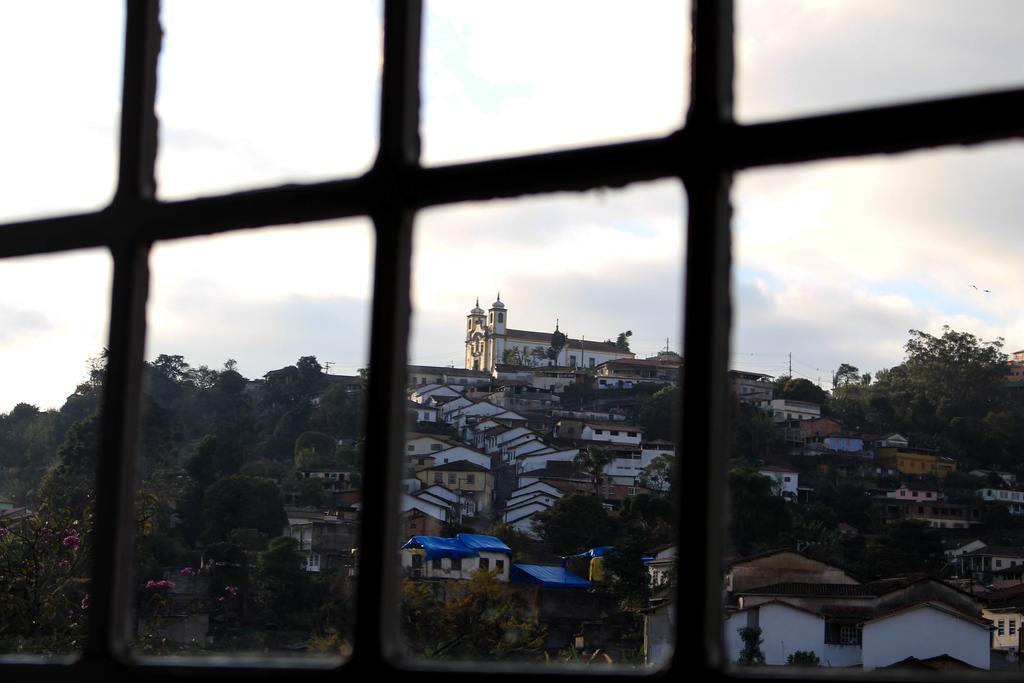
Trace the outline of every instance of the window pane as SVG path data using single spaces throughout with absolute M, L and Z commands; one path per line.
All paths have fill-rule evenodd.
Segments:
M 736 182 L 733 361 L 735 440 L 728 478 L 731 493 L 724 633 L 731 663 L 743 658 L 742 628 L 759 625 L 765 664 L 786 664 L 789 657 L 826 666 L 898 667 L 1015 668 L 1016 638 L 990 642 L 989 621 L 1020 588 L 1017 536 L 1020 510 L 1016 503 L 1020 423 L 1024 424 L 1021 375 L 1024 322 L 1019 305 L 1022 194 L 1017 187 L 1024 167 L 1024 144 L 1013 143 L 744 172 Z M 1003 537 L 1012 547 L 992 547 Z
M 400 500 L 401 634 L 410 659 L 582 663 L 593 659 L 639 670 L 667 662 L 674 623 L 674 557 L 669 474 L 675 455 L 674 415 L 680 359 L 683 197 L 678 181 L 665 181 L 612 191 L 453 206 L 422 211 L 416 223 L 407 443 Z M 645 619 L 636 610 L 650 608 Z
M 423 155 L 426 163 L 434 164 L 539 151 L 667 134 L 681 125 L 688 94 L 689 3 L 673 1 L 637 4 L 585 1 L 551 3 L 536 1 L 500 5 L 462 0 L 432 0 L 425 5 L 423 83 Z
M 310 655 L 326 666 L 351 652 L 363 430 L 363 372 L 367 359 L 372 233 L 368 222 L 361 219 L 304 227 L 265 230 L 157 244 L 154 250 L 139 458 L 136 653 L 143 655 Z
M 0 7 L 0 87 L 5 105 L 0 108 L 0 185 L 4 188 L 0 211 L 0 220 L 22 219 L 101 208 L 112 197 L 116 182 L 118 125 L 123 47 L 123 2 L 112 0 L 89 3 L 65 0 L 43 3 L 3 3 Z
M 1024 20 L 1024 6 L 1013 0 L 987 0 L 965 3 L 954 0 L 906 0 L 897 3 L 847 0 L 826 2 L 740 0 L 737 4 L 737 115 L 744 120 L 757 120 L 1007 88 L 1024 87 L 1024 47 L 1019 38 L 1019 28 Z
M 16 294 L 0 302 L 0 477 L 0 655 L 69 655 L 81 652 L 87 628 L 94 505 L 94 482 L 98 442 L 100 405 L 104 374 L 112 261 L 104 250 L 94 250 L 51 256 L 0 260 L 0 289 Z
M 157 103 L 160 125 L 160 145 L 156 169 L 161 198 L 183 198 L 290 182 L 309 182 L 337 176 L 354 176 L 368 169 L 376 152 L 381 49 L 381 13 L 378 1 L 281 3 L 264 0 L 215 0 L 199 3 L 170 0 L 162 4 L 163 45 L 159 73 Z

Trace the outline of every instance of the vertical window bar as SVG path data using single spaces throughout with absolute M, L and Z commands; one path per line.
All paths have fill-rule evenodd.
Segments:
M 697 538 L 687 538 L 705 550 L 702 560 L 686 567 L 696 575 L 680 584 L 704 587 L 699 623 L 701 638 L 687 637 L 688 629 L 677 628 L 675 662 L 702 663 L 706 668 L 721 664 L 721 619 L 720 592 L 723 532 L 722 517 L 725 480 L 723 464 L 727 456 L 727 390 L 725 380 L 728 368 L 730 315 L 730 229 L 731 209 L 729 199 L 731 176 L 723 151 L 732 120 L 733 38 L 733 2 L 724 0 L 694 0 L 691 108 L 687 128 L 692 131 L 694 163 L 687 164 L 684 178 L 688 194 L 688 222 L 684 338 L 686 365 L 683 384 L 683 448 L 693 454 L 691 476 L 702 495 L 685 496 L 683 514 L 678 528 L 680 548 L 684 519 L 702 519 Z
M 367 454 L 364 466 L 362 521 L 361 525 L 359 586 L 356 619 L 359 637 L 354 650 L 353 665 L 359 670 L 383 666 L 382 658 L 393 658 L 396 632 L 392 606 L 398 604 L 396 573 L 397 508 L 392 497 L 397 488 L 396 468 L 401 459 L 410 303 L 410 267 L 413 211 L 407 209 L 407 191 L 403 169 L 419 165 L 419 71 L 422 7 L 419 1 L 388 0 L 384 12 L 384 62 L 382 80 L 380 123 L 380 149 L 372 174 L 376 176 L 373 218 L 376 230 L 375 267 L 367 421 Z
M 92 605 L 85 658 L 106 663 L 125 652 L 130 634 L 129 619 L 131 579 L 133 459 L 130 452 L 134 448 L 145 329 L 145 303 L 148 286 L 148 244 L 139 243 L 132 235 L 138 228 L 141 204 L 153 198 L 156 143 L 156 122 L 154 112 L 157 58 L 159 50 L 159 0 L 126 0 L 126 18 L 118 190 L 108 213 L 116 231 L 126 236 L 111 248 L 114 261 L 107 374 L 103 392 L 100 441 L 95 488 L 94 554 L 90 586 Z

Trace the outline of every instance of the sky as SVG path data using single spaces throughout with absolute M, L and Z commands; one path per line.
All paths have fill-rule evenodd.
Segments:
M 900 363 L 909 328 L 939 333 L 944 324 L 1024 349 L 1024 314 L 1015 297 L 1021 239 L 1016 223 L 1024 204 L 1020 142 L 747 171 L 734 181 L 734 367 L 779 375 L 788 370 L 827 385 L 832 371 L 845 361 L 870 372 Z M 280 184 L 356 176 L 369 168 L 375 152 L 380 68 L 380 6 L 374 2 L 220 0 L 212 2 L 165 2 L 157 106 L 161 132 L 157 172 L 160 199 L 177 199 Z M 437 164 L 663 135 L 684 123 L 689 49 L 686 3 L 521 2 L 511 6 L 449 0 L 426 3 L 421 121 L 424 163 Z M 465 316 L 477 298 L 486 309 L 500 291 L 512 327 L 548 331 L 558 322 L 569 335 L 603 340 L 629 329 L 638 356 L 681 345 L 680 289 L 686 205 L 679 183 L 669 180 L 613 190 L 431 208 L 416 217 L 411 363 L 462 365 Z M 738 1 L 736 116 L 749 122 L 1024 85 L 1023 5 L 1016 1 Z M 190 364 L 219 367 L 230 357 L 249 378 L 314 354 L 336 374 L 350 374 L 366 364 L 373 233 L 367 219 L 354 219 L 158 244 L 153 251 L 146 355 L 182 354 Z M 0 4 L 0 89 L 9 105 L 0 110 L 0 222 L 101 208 L 115 186 L 122 22 L 121 2 Z M 0 261 L 0 413 L 21 401 L 58 408 L 105 344 L 111 269 L 108 254 L 98 251 Z

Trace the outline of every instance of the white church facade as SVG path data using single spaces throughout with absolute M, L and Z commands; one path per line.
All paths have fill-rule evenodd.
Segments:
M 508 309 L 500 299 L 500 294 L 487 312 L 479 307 L 479 299 L 467 317 L 465 363 L 465 369 L 491 372 L 498 363 L 531 366 L 552 366 L 578 368 L 593 368 L 607 361 L 626 358 L 633 359 L 635 354 L 621 349 L 613 343 L 569 338 L 560 331 L 557 322 L 555 332 L 539 332 L 508 328 Z

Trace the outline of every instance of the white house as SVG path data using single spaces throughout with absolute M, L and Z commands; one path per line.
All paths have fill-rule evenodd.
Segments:
M 401 565 L 411 578 L 468 580 L 478 571 L 496 571 L 495 578 L 507 583 L 510 575 L 512 551 L 506 544 L 496 537 L 477 534 L 459 534 L 453 538 L 426 536 L 413 536 L 402 548 L 400 553 Z
M 770 414 L 775 422 L 783 422 L 795 420 L 807 420 L 821 417 L 821 407 L 817 404 L 789 399 L 773 399 L 769 401 L 762 401 L 760 405 L 761 409 Z
M 550 462 L 573 462 L 579 453 L 578 449 L 559 450 L 552 448 L 545 448 L 547 449 L 533 452 L 517 457 L 516 461 L 517 467 L 517 473 L 522 473 L 546 468 Z
M 436 423 L 438 420 L 438 408 L 430 405 L 415 402 L 411 400 L 407 402 L 407 409 L 414 414 L 416 422 L 431 423 Z
M 406 442 L 406 454 L 409 456 L 432 455 L 453 445 L 451 441 L 444 437 L 428 435 L 410 435 Z
M 770 466 L 759 468 L 758 472 L 772 480 L 773 493 L 788 500 L 795 501 L 798 499 L 799 485 L 799 473 L 794 469 Z
M 761 650 L 765 657 L 765 664 L 778 666 L 785 665 L 789 656 L 797 651 L 814 652 L 823 666 L 851 666 L 860 662 L 860 648 L 854 647 L 847 653 L 838 653 L 841 657 L 835 662 L 837 653 L 827 652 L 825 644 L 825 620 L 820 614 L 776 600 L 731 613 L 724 621 L 724 636 L 728 660 L 732 663 L 738 663 L 744 644 L 739 631 L 747 627 L 757 627 L 761 629 L 762 644 Z
M 642 441 L 643 433 L 642 428 L 632 425 L 623 425 L 614 423 L 586 422 L 582 425 L 581 438 L 585 440 L 602 441 L 617 444 L 634 445 L 639 447 Z
M 924 602 L 899 609 L 866 622 L 862 630 L 863 670 L 868 671 L 893 664 L 909 657 L 923 659 L 944 655 L 948 655 L 981 669 L 988 670 L 990 666 L 990 623 L 982 618 L 969 616 L 940 603 Z
M 489 456 L 479 452 L 465 446 L 455 445 L 430 453 L 435 459 L 435 466 L 452 463 L 462 460 L 466 460 L 489 470 L 491 469 L 491 459 Z
M 976 491 L 977 495 L 987 502 L 996 502 L 1001 504 L 1008 508 L 1009 512 L 1014 515 L 1020 515 L 1024 514 L 1024 492 L 1005 489 L 984 488 Z

